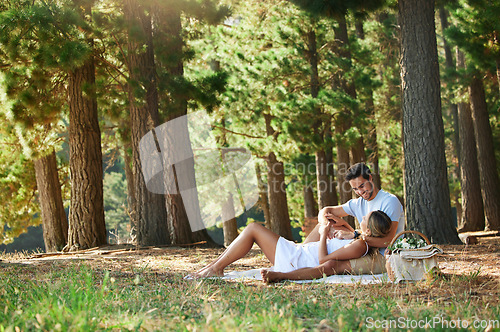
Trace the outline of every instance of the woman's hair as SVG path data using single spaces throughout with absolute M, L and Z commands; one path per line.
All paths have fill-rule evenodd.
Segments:
M 371 233 L 371 236 L 376 237 L 383 237 L 388 234 L 392 226 L 392 222 L 388 215 L 382 211 L 378 210 L 374 210 L 370 215 L 367 221 L 367 229 L 370 229 Z

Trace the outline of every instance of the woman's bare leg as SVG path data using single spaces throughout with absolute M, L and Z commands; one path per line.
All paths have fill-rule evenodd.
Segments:
M 349 261 L 342 261 L 330 260 L 316 267 L 308 268 L 303 268 L 299 269 L 289 272 L 278 272 L 272 271 L 265 269 L 261 270 L 262 279 L 266 283 L 270 283 L 277 282 L 283 280 L 305 280 L 318 279 L 324 276 L 328 276 L 336 274 L 342 274 L 351 272 L 351 266 Z
M 249 252 L 255 242 L 259 246 L 272 264 L 274 264 L 275 253 L 279 235 L 257 223 L 252 223 L 246 227 L 243 231 L 231 244 L 220 257 L 199 271 L 193 274 L 194 277 L 223 276 L 225 267 L 237 260 L 245 256 Z

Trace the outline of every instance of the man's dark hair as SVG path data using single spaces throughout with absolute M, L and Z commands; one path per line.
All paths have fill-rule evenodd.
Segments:
M 345 178 L 348 181 L 360 177 L 358 176 L 363 176 L 364 179 L 368 180 L 371 173 L 370 169 L 364 163 L 360 162 L 353 165 L 348 169 Z

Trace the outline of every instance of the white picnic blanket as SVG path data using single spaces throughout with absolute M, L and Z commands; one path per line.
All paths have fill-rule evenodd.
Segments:
M 291 282 L 300 283 L 330 283 L 349 284 L 353 283 L 370 284 L 374 284 L 383 282 L 388 280 L 387 273 L 371 275 L 334 275 L 318 279 L 310 280 L 290 280 Z M 220 279 L 242 279 L 263 280 L 260 273 L 261 269 L 250 269 L 252 270 L 240 271 L 234 271 L 228 272 Z

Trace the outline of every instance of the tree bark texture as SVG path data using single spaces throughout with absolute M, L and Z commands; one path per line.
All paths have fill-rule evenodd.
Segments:
M 237 220 L 235 214 L 234 199 L 232 194 L 229 194 L 227 201 L 223 205 L 222 209 L 222 213 L 224 241 L 224 246 L 227 247 L 231 244 L 238 235 Z M 216 139 L 218 146 L 224 148 L 228 148 L 227 138 L 224 130 Z M 225 158 L 225 152 L 221 149 L 221 159 L 224 164 Z M 221 125 L 224 129 L 226 125 L 225 119 L 223 117 L 221 120 Z M 217 71 L 221 68 L 218 65 L 218 61 L 214 66 Z
M 128 56 L 129 76 L 129 95 L 133 168 L 135 201 L 134 211 L 137 222 L 137 242 L 141 245 L 161 245 L 170 243 L 168 230 L 164 196 L 150 192 L 147 188 L 142 172 L 139 150 L 139 142 L 144 135 L 159 125 L 157 88 L 156 83 L 156 75 L 152 39 L 152 26 L 151 19 L 146 10 L 134 0 L 125 0 L 124 9 L 129 28 Z
M 307 218 L 313 218 L 318 216 L 318 210 L 314 196 L 313 188 L 310 186 L 306 184 L 303 189 L 304 207 L 304 217 Z
M 62 250 L 66 244 L 68 235 L 68 223 L 62 200 L 61 187 L 58 175 L 56 157 L 55 151 L 51 151 L 53 152 L 34 161 L 34 165 L 38 192 L 38 197 L 40 204 L 43 229 L 43 235 L 46 252 L 53 252 Z
M 469 89 L 470 98 L 477 150 L 481 188 L 485 217 L 485 230 L 500 230 L 500 182 L 493 143 L 493 139 L 492 130 L 490 124 L 484 89 L 482 81 L 476 75 L 470 84 Z
M 202 223 L 195 177 L 194 160 L 191 162 L 187 160 L 184 164 L 185 168 L 176 167 L 174 174 L 166 174 L 167 177 L 173 175 L 175 183 L 184 180 L 195 185 L 190 195 L 190 204 L 187 209 L 180 192 L 167 194 L 166 203 L 167 215 L 172 237 L 172 243 L 179 244 L 206 241 L 211 245 L 215 244 L 204 228 L 198 231 L 193 232 L 190 224 L 190 220 L 198 225 Z M 159 8 L 155 15 L 155 19 L 164 23 L 157 27 L 156 36 L 161 52 L 156 53 L 159 59 L 159 63 L 168 73 L 172 78 L 177 77 L 182 77 L 184 73 L 183 52 L 184 43 L 182 37 L 181 12 L 175 8 Z M 165 111 L 167 121 L 183 116 L 187 115 L 187 101 L 183 91 L 173 92 L 168 91 L 163 97 L 162 103 L 168 111 Z M 182 130 L 188 131 L 187 122 Z M 174 145 L 164 145 L 168 148 L 174 147 Z
M 349 183 L 345 178 L 347 171 L 350 166 L 350 160 L 349 151 L 344 145 L 343 141 L 338 141 L 337 144 L 337 183 L 339 188 L 339 192 L 340 200 L 339 204 L 343 204 L 353 198 L 352 189 Z M 343 218 L 348 222 L 351 227 L 356 227 L 354 217 L 350 216 Z M 336 127 L 336 130 L 343 132 L 342 127 Z
M 330 182 L 332 205 L 334 206 L 338 205 L 337 186 L 337 184 L 335 178 L 335 166 L 333 158 L 334 158 L 333 153 L 333 146 L 328 146 L 325 152 L 327 167 L 327 171 L 329 175 L 330 173 L 330 179 L 329 177 Z M 330 136 L 330 140 L 331 138 L 331 134 L 329 134 Z
M 462 211 L 458 222 L 460 232 L 473 231 L 479 231 L 485 228 L 484 208 L 481 191 L 481 187 L 477 154 L 477 149 L 471 110 L 469 103 L 458 103 L 458 117 L 460 136 L 459 135 L 460 164 Z M 457 68 L 465 68 L 464 54 L 457 49 Z
M 237 220 L 235 216 L 234 200 L 231 194 L 228 199 L 224 205 L 222 211 L 223 226 L 224 242 L 224 246 L 227 247 L 231 244 L 238 235 Z
M 326 152 L 322 149 L 315 152 L 316 172 L 317 187 L 318 199 L 318 204 L 319 210 L 326 206 L 332 206 L 336 205 L 336 189 L 332 180 L 333 174 L 330 174 L 331 166 L 328 164 Z
M 399 12 L 401 24 L 401 69 L 403 108 L 403 122 L 405 165 L 405 189 L 406 221 L 409 229 L 418 230 L 425 234 L 434 243 L 450 243 L 457 244 L 461 243 L 453 224 L 447 175 L 447 166 L 445 158 L 444 135 L 443 121 L 441 113 L 440 86 L 434 16 L 434 0 L 399 0 Z
M 340 204 L 343 204 L 352 198 L 352 190 L 348 181 L 345 180 L 345 176 L 350 165 L 350 159 L 349 152 L 342 141 L 337 141 L 337 181 L 339 188 Z M 343 133 L 343 128 L 337 125 L 336 129 L 338 133 Z
M 460 130 L 461 133 L 460 138 L 461 162 L 460 160 L 461 178 L 462 208 L 462 213 L 459 226 L 459 231 L 463 232 L 470 231 L 482 231 L 485 227 L 484 210 L 482 198 L 478 163 L 477 156 L 477 151 L 470 105 L 466 103 L 459 103 L 458 107 Z
M 286 186 L 285 181 L 284 166 L 282 162 L 278 161 L 274 153 L 272 151 L 268 157 L 268 194 L 269 200 L 270 220 L 271 230 L 274 232 L 287 239 L 292 240 L 291 226 L 287 203 Z
M 461 177 L 460 160 L 461 160 L 460 151 L 460 134 L 458 109 L 458 105 L 451 101 L 456 98 L 452 92 L 449 97 L 449 106 L 448 110 L 453 123 L 453 134 L 452 143 L 454 154 L 450 160 L 453 164 L 453 171 L 451 174 L 452 178 L 460 181 Z M 445 54 L 445 58 L 446 68 L 450 70 L 455 69 L 456 65 L 455 65 L 451 49 L 445 37 L 443 39 L 443 47 Z M 450 193 L 454 201 L 457 212 L 457 225 L 461 224 L 461 216 L 463 213 L 461 204 L 459 200 L 460 193 L 458 189 L 455 189 Z M 442 4 L 439 8 L 439 14 L 442 31 L 446 30 L 449 26 L 448 21 L 448 13 Z
M 69 100 L 69 120 L 70 124 L 69 135 L 71 186 L 71 201 L 68 221 L 69 227 L 67 248 L 71 251 L 91 248 L 108 243 L 105 224 L 103 202 L 103 177 L 101 143 L 100 129 L 98 120 L 97 103 L 94 93 L 95 85 L 95 67 L 93 59 L 89 59 L 85 64 L 69 72 L 68 92 Z
M 138 227 L 136 207 L 136 201 L 135 186 L 134 181 L 135 179 L 133 171 L 133 165 L 131 153 L 132 152 L 131 143 L 127 143 L 125 147 L 123 152 L 125 168 L 125 175 L 127 183 L 127 209 L 130 219 L 130 235 L 133 243 L 137 242 L 137 233 Z M 130 152 L 128 151 L 130 147 Z
M 262 178 L 262 173 L 259 164 L 256 164 L 256 174 L 258 183 L 259 193 L 259 200 L 258 202 L 259 206 L 262 210 L 264 215 L 265 223 L 266 228 L 271 229 L 271 222 L 269 204 L 268 193 L 267 186 Z

